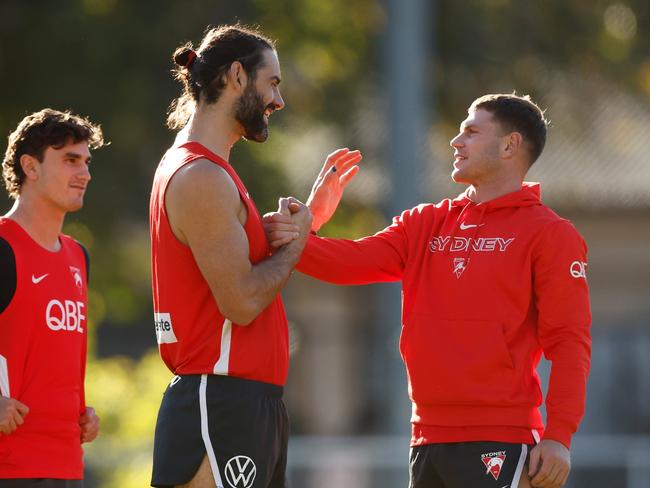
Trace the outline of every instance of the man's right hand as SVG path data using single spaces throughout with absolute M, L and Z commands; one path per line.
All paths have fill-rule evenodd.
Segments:
M 8 435 L 14 432 L 24 421 L 24 417 L 29 413 L 29 408 L 19 401 L 12 398 L 0 397 L 0 434 Z

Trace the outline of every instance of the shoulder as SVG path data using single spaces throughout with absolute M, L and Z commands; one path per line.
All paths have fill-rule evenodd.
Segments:
M 587 253 L 587 245 L 583 237 L 569 219 L 563 218 L 547 207 L 541 207 L 529 220 L 527 224 L 536 226 L 534 241 L 534 248 L 539 253 L 546 254 L 557 257 L 561 256 L 564 251 L 574 254 L 577 253 L 581 255 Z
M 165 199 L 165 206 L 172 229 L 181 242 L 187 243 L 189 239 L 189 234 L 198 235 L 213 231 L 223 223 L 228 223 L 237 220 L 242 204 L 237 186 L 225 169 L 218 165 L 206 159 L 198 159 L 183 166 L 172 178 L 167 189 Z
M 59 235 L 63 244 L 75 254 L 78 256 L 82 256 L 85 263 L 87 269 L 88 269 L 90 260 L 88 249 L 80 242 L 71 236 L 64 234 Z
M 10 243 L 4 235 L 0 235 L 0 263 L 6 263 L 10 260 L 15 262 L 15 257 L 13 249 Z
M 219 198 L 226 198 L 238 195 L 238 191 L 234 182 L 225 169 L 207 159 L 201 158 L 186 164 L 179 168 L 172 177 L 169 184 L 168 193 L 173 192 L 182 194 L 184 198 L 192 200 L 216 197 Z
M 444 201 L 435 205 L 431 203 L 423 203 L 402 212 L 398 219 L 407 224 L 416 224 L 437 218 L 435 216 L 445 212 L 448 207 L 443 206 Z
M 0 233 L 0 269 L 2 269 L 4 275 L 5 270 L 15 273 L 16 265 L 15 257 L 15 253 L 14 249 L 15 245 L 12 245 L 10 237 Z
M 2 269 L 2 273 L 0 273 L 0 313 L 4 311 L 12 300 L 16 289 L 17 277 L 15 255 L 10 243 L 4 237 L 0 235 L 0 269 Z
M 542 234 L 562 235 L 568 238 L 575 238 L 581 240 L 583 238 L 570 220 L 559 215 L 545 204 L 534 208 L 535 215 L 533 220 L 536 220 Z
M 90 271 L 90 258 L 89 253 L 86 247 L 80 242 L 74 239 L 74 243 L 80 248 L 82 252 L 84 257 L 84 261 L 86 268 L 86 275 L 87 281 L 89 281 Z
M 70 252 L 76 261 L 77 262 L 83 261 L 84 268 L 80 268 L 85 271 L 86 283 L 90 282 L 90 258 L 88 250 L 83 244 L 72 237 L 65 234 L 60 235 L 63 245 L 67 247 L 69 254 Z

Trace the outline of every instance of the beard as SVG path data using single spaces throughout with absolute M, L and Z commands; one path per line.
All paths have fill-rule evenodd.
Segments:
M 235 118 L 242 126 L 244 130 L 244 136 L 247 140 L 251 140 L 257 142 L 265 142 L 269 133 L 268 124 L 264 117 L 264 113 L 267 108 L 275 108 L 273 104 L 265 105 L 261 96 L 252 83 L 246 89 L 238 101 L 235 108 Z

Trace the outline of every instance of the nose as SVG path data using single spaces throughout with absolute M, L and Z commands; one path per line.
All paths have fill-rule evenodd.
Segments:
M 458 135 L 451 140 L 450 139 L 450 143 L 449 143 L 451 147 L 456 148 L 462 146 L 461 137 L 462 139 L 462 133 L 459 133 Z
M 85 181 L 87 182 L 91 180 L 92 178 L 90 172 L 89 165 L 87 164 L 83 164 L 82 170 L 80 171 L 79 176 L 81 178 Z
M 281 110 L 286 106 L 278 88 L 275 91 L 273 102 L 275 106 L 275 110 Z

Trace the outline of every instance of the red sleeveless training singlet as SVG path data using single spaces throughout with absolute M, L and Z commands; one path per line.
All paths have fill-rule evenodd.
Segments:
M 60 235 L 61 250 L 52 252 L 37 244 L 20 225 L 11 219 L 0 217 L 0 236 L 11 246 L 15 259 L 17 278 L 15 292 L 9 305 L 0 315 L 0 394 L 20 401 L 30 409 L 22 425 L 9 435 L 0 435 L 0 478 L 46 478 L 83 479 L 83 467 L 79 420 L 81 414 L 85 411 L 84 386 L 87 328 L 87 278 L 86 259 L 81 246 L 70 237 Z
M 157 338 L 162 359 L 174 374 L 214 374 L 231 376 L 280 385 L 285 385 L 288 367 L 288 329 L 285 311 L 280 294 L 248 326 L 239 326 L 226 319 L 220 311 L 209 287 L 199 269 L 189 246 L 180 242 L 172 232 L 165 207 L 165 193 L 170 180 L 181 167 L 197 159 L 207 159 L 225 170 L 235 183 L 248 214 L 245 230 L 249 243 L 249 260 L 254 264 L 270 257 L 270 248 L 263 229 L 260 215 L 245 187 L 230 164 L 197 142 L 190 142 L 168 149 L 155 173 L 150 202 L 150 228 L 152 244 L 152 267 L 154 318 Z

